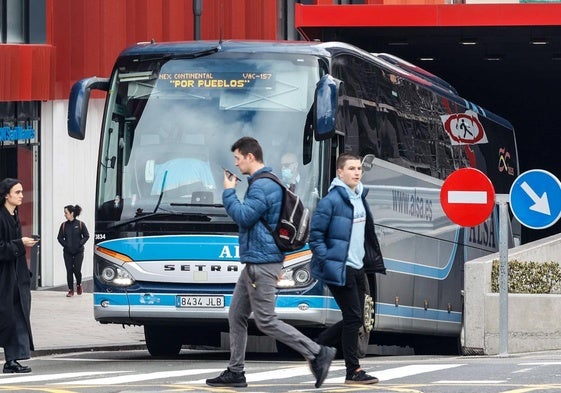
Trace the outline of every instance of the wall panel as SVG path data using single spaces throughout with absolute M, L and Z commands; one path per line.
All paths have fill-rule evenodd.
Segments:
M 116 58 L 122 49 L 137 42 L 153 39 L 157 41 L 172 41 L 193 40 L 194 34 L 193 1 L 188 0 L 47 0 L 47 42 L 52 45 L 52 56 L 34 52 L 29 45 L 21 45 L 21 53 L 6 45 L 0 45 L 0 82 L 0 100 L 6 101 L 60 99 L 67 98 L 71 86 L 76 80 L 90 76 L 108 76 Z M 203 0 L 200 39 L 276 39 L 276 0 Z M 39 80 L 41 84 L 30 83 Z
M 0 68 L 0 101 L 15 101 L 48 100 L 52 91 L 53 71 L 52 67 L 54 59 L 54 48 L 49 45 L 10 45 L 2 44 L 0 47 Z

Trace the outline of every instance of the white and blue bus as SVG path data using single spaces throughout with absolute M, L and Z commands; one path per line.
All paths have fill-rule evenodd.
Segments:
M 183 345 L 223 345 L 228 327 L 227 316 L 234 285 L 243 266 L 239 261 L 237 227 L 221 205 L 223 167 L 234 169 L 230 147 L 240 136 L 253 136 L 262 143 L 266 163 L 280 174 L 283 153 L 296 153 L 300 171 L 300 195 L 312 212 L 335 175 L 335 159 L 341 152 L 353 152 L 363 157 L 363 184 L 371 190 L 368 194 L 388 274 L 368 278 L 373 307 L 366 307 L 361 349 L 365 353 L 368 343 L 408 345 L 420 352 L 447 340 L 456 343 L 461 335 L 463 315 L 463 265 L 468 260 L 498 250 L 498 213 L 477 227 L 463 228 L 451 222 L 440 207 L 439 194 L 444 179 L 456 169 L 467 167 L 481 169 L 491 180 L 497 193 L 507 193 L 519 171 L 515 135 L 510 122 L 464 99 L 445 81 L 392 55 L 369 53 L 344 43 L 297 42 L 199 41 L 168 43 L 140 43 L 124 50 L 118 57 L 110 78 L 89 78 L 76 82 L 70 94 L 68 126 L 70 137 L 84 139 L 88 102 L 91 89 L 107 91 L 101 134 L 97 180 L 94 270 L 94 316 L 101 324 L 144 325 L 147 348 L 152 355 L 177 354 Z M 310 250 L 306 248 L 287 254 L 278 286 L 277 311 L 280 318 L 311 335 L 340 319 L 340 312 L 326 286 L 310 277 Z M 245 178 L 237 189 L 242 199 L 247 185 Z M 514 224 L 510 234 L 516 236 L 519 230 Z

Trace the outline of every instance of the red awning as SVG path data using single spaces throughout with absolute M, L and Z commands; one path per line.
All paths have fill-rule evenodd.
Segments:
M 295 4 L 295 26 L 302 34 L 310 39 L 317 38 L 313 35 L 317 28 L 326 27 L 467 27 L 490 26 L 561 26 L 561 4 L 461 4 L 427 5 L 312 5 Z

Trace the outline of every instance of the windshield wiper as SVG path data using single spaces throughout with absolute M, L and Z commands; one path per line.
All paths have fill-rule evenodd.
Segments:
M 164 174 L 161 187 L 161 191 L 153 212 L 145 215 L 139 215 L 137 212 L 137 216 L 130 219 L 124 220 L 119 221 L 108 224 L 107 228 L 109 229 L 139 221 L 151 217 L 158 215 L 167 214 L 171 214 L 173 215 L 177 213 L 166 211 L 163 213 L 159 213 L 158 210 L 160 206 L 163 197 L 164 191 L 168 171 L 166 170 Z
M 144 215 L 138 215 L 132 218 L 124 220 L 114 222 L 107 225 L 107 229 L 109 229 L 125 225 L 139 221 L 158 215 L 160 215 L 171 214 L 168 212 L 164 213 L 158 212 L 155 212 Z
M 164 189 L 168 172 L 167 169 L 164 173 L 164 174 L 161 187 L 161 191 L 159 197 L 159 198 L 155 207 L 153 213 L 156 213 L 159 207 L 164 193 Z
M 140 213 L 136 216 L 129 219 L 119 221 L 111 223 L 107 225 L 107 229 L 115 228 L 126 225 L 153 217 L 158 216 L 180 216 L 185 217 L 185 221 L 194 221 L 209 222 L 213 219 L 209 215 L 202 213 L 194 212 L 180 212 L 165 211 L 161 212 L 156 212 L 145 214 Z
M 171 202 L 169 206 L 173 206 L 202 207 L 203 207 L 223 208 L 224 206 L 223 204 L 195 203 L 172 202 Z

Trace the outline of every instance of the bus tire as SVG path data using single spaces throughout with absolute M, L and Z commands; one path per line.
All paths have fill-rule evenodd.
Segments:
M 180 332 L 172 327 L 164 326 L 145 325 L 144 328 L 145 342 L 150 355 L 155 356 L 174 356 L 178 355 L 181 349 L 182 345 Z

